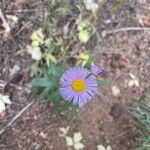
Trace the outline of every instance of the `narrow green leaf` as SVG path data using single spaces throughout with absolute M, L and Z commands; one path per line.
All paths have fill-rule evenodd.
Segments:
M 46 78 L 37 78 L 33 79 L 31 83 L 33 85 L 31 86 L 44 87 L 53 87 L 53 81 L 50 80 Z
M 92 59 L 91 57 L 90 57 L 84 67 L 88 69 L 91 67 Z
M 38 93 L 39 89 L 38 87 L 32 87 L 32 96 L 35 97 L 36 97 L 37 93 Z
M 78 110 L 78 106 L 77 105 L 73 105 L 72 103 L 71 109 L 72 108 L 70 113 L 69 116 L 69 120 L 73 120 L 77 114 Z
M 102 87 L 107 84 L 111 82 L 111 80 L 99 80 L 98 83 L 98 88 Z
M 33 63 L 31 66 L 31 75 L 30 73 L 31 77 L 32 77 L 36 75 L 37 75 L 38 69 L 38 63 Z
M 81 61 L 76 65 L 82 67 L 82 63 L 84 62 Z
M 54 94 L 49 94 L 49 97 L 54 105 L 56 106 L 57 104 L 58 106 L 61 98 L 61 95 L 60 94 L 57 90 L 52 93 Z
M 62 106 L 61 105 L 58 113 L 59 114 L 66 110 L 72 103 L 67 101 L 64 101 L 64 105 L 63 103 Z
M 41 100 L 45 99 L 48 95 L 51 89 L 52 88 L 46 87 L 48 88 L 44 88 L 42 92 L 41 92 L 39 96 L 39 100 Z

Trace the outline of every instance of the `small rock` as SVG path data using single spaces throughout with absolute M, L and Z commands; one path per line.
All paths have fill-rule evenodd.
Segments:
M 114 119 L 116 120 L 120 118 L 123 114 L 124 113 L 124 109 L 120 104 L 116 103 L 111 107 L 110 115 L 113 116 Z
M 130 88 L 136 86 L 134 87 L 139 87 L 139 81 L 136 79 L 132 79 L 134 80 L 129 80 L 128 83 L 128 85 Z
M 40 134 L 40 138 L 41 137 L 44 139 L 46 139 L 47 135 L 43 132 L 40 132 L 39 136 Z
M 111 19 L 107 19 L 105 20 L 104 21 L 105 24 L 109 24 L 113 21 Z
M 105 147 L 104 146 L 100 144 L 101 145 L 97 145 L 97 150 L 105 150 Z
M 131 61 L 129 57 L 127 56 L 122 56 L 119 54 L 113 54 L 111 58 L 110 66 L 114 68 L 121 68 L 119 69 L 126 67 L 126 68 L 130 68 L 131 66 Z
M 114 86 L 110 89 L 112 90 L 112 94 L 116 97 L 119 96 L 120 92 L 120 91 L 119 87 L 115 86 Z

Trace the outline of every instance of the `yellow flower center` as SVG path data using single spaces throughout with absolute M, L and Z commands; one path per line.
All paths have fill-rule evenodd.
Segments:
M 79 79 L 76 79 L 72 81 L 71 85 L 72 89 L 76 92 L 80 92 L 84 91 L 85 87 L 85 82 L 83 80 Z

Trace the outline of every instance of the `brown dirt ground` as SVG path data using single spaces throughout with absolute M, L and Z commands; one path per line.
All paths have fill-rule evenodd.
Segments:
M 71 149 L 66 146 L 65 139 L 59 136 L 59 127 L 70 127 L 68 135 L 72 137 L 75 132 L 81 132 L 83 136 L 83 142 L 85 145 L 85 150 L 96 150 L 97 144 L 111 145 L 112 150 L 133 150 L 138 146 L 141 134 L 134 121 L 127 112 L 127 107 L 134 102 L 140 100 L 146 88 L 150 86 L 150 32 L 138 31 L 120 32 L 112 34 L 109 34 L 102 38 L 101 34 L 102 30 L 109 30 L 117 28 L 132 26 L 142 26 L 137 17 L 138 15 L 145 16 L 150 18 L 150 11 L 146 8 L 150 4 L 147 0 L 145 5 L 139 2 L 141 1 L 134 2 L 136 1 L 125 0 L 123 5 L 113 13 L 109 11 L 110 5 L 104 7 L 99 13 L 99 20 L 96 26 L 99 30 L 99 38 L 95 47 L 90 50 L 95 56 L 95 63 L 106 70 L 100 78 L 112 80 L 110 84 L 100 89 L 99 92 L 100 97 L 96 97 L 83 108 L 79 110 L 79 114 L 74 121 L 68 121 L 67 116 L 67 112 L 57 117 L 52 112 L 52 107 L 46 108 L 37 103 L 35 103 L 9 128 L 0 136 L 0 150 L 50 150 L 64 150 Z M 41 1 L 30 0 L 30 2 L 23 0 L 15 0 L 11 1 L 7 0 L 2 2 L 4 2 L 5 10 L 16 15 L 19 19 L 19 23 L 13 26 L 12 38 L 11 37 L 5 41 L 1 39 L 0 72 L 0 79 L 22 85 L 29 82 L 29 71 L 31 59 L 25 54 L 15 54 L 21 49 L 22 51 L 29 42 L 28 38 L 33 30 L 38 26 L 41 20 L 41 16 L 40 12 L 34 12 L 14 13 L 10 11 L 21 9 L 27 9 L 31 10 L 36 8 L 41 9 Z M 16 90 L 10 85 L 5 89 L 5 93 L 7 93 L 11 96 L 12 104 L 7 110 L 6 114 L 0 121 L 0 127 L 3 128 L 17 112 L 18 112 L 28 103 L 27 96 L 28 95 L 24 90 L 20 91 Z M 140 82 L 140 86 L 131 88 L 128 87 L 127 83 L 130 78 L 128 73 L 133 73 Z M 17 63 L 21 68 L 16 77 L 12 79 L 9 74 L 9 69 L 13 67 Z M 121 92 L 118 97 L 114 97 L 111 92 L 111 87 L 116 85 L 120 88 Z M 111 19 L 111 23 L 107 24 L 107 19 Z M 147 21 L 145 25 L 150 27 Z M 29 23 L 26 27 L 25 25 Z

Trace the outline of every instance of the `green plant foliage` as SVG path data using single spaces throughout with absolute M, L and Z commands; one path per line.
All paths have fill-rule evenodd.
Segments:
M 36 78 L 34 79 L 33 79 L 31 83 L 32 83 L 32 86 L 45 87 L 53 88 L 51 87 L 53 87 L 53 82 L 46 78 Z
M 98 88 L 102 87 L 111 82 L 110 80 L 99 80 L 98 83 Z
M 65 72 L 68 67 L 65 65 L 61 66 L 57 66 L 52 63 L 51 62 L 48 68 L 47 67 L 47 72 L 45 72 L 44 71 L 43 76 L 34 78 L 31 83 L 32 83 L 33 90 L 33 96 L 37 98 L 36 99 L 46 106 L 50 104 L 51 103 L 54 107 L 54 112 L 57 114 L 61 114 L 61 113 L 69 108 L 71 108 L 70 111 L 70 119 L 72 119 L 76 113 L 74 112 L 77 112 L 77 107 L 70 102 L 63 100 L 59 92 L 59 82 L 60 78 L 64 72 Z
M 52 105 L 56 114 L 60 114 L 66 110 L 70 111 L 69 119 L 72 119 L 77 114 L 78 110 L 78 106 L 73 104 L 72 102 L 65 101 L 60 94 L 59 89 L 60 79 L 63 73 L 71 66 L 81 66 L 90 70 L 92 62 L 92 56 L 88 54 L 88 48 L 85 47 L 88 42 L 89 42 L 96 31 L 94 27 L 94 21 L 96 21 L 97 12 L 96 10 L 100 7 L 96 0 L 92 5 L 96 5 L 96 9 L 90 8 L 90 10 L 85 7 L 86 4 L 82 1 L 80 3 L 58 0 L 47 0 L 43 13 L 44 11 L 43 27 L 36 30 L 32 33 L 30 39 L 32 44 L 28 45 L 27 51 L 31 56 L 33 62 L 31 66 L 32 88 L 32 95 L 40 102 L 45 106 Z M 109 82 L 105 80 L 101 80 L 103 81 L 99 81 L 99 87 L 103 86 Z M 71 57 L 75 59 L 75 62 L 72 61 L 68 62 Z
M 92 58 L 90 56 L 86 63 L 84 67 L 90 69 L 92 61 Z
M 132 116 L 136 118 L 140 124 L 140 126 L 144 135 L 143 139 L 141 139 L 142 144 L 141 145 L 138 149 L 139 150 L 150 150 L 150 135 L 149 137 L 150 133 L 150 91 L 149 91 L 147 92 L 146 93 L 146 98 L 141 100 L 141 101 L 135 104 L 131 107 L 129 108 L 129 112 Z
M 48 5 L 49 15 L 49 19 L 52 19 L 50 20 L 55 22 L 58 17 L 60 17 L 60 16 L 65 14 L 67 10 L 67 7 L 64 5 L 63 4 L 60 0 L 48 0 Z
M 148 104 L 149 101 L 142 101 L 138 103 L 137 103 L 132 107 L 129 109 L 129 112 L 143 125 L 145 130 L 149 131 L 150 133 L 150 106 Z
M 150 150 L 150 136 L 146 137 L 141 141 L 143 142 L 142 145 L 137 149 L 140 150 Z
M 77 105 L 72 105 L 71 110 L 71 112 L 69 116 L 69 119 L 75 119 L 73 118 L 77 115 L 78 109 Z

